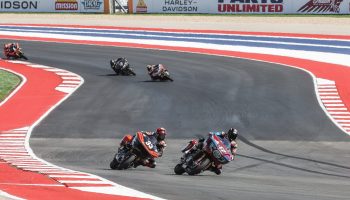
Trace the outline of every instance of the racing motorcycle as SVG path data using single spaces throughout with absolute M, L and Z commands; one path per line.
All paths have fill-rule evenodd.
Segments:
M 191 151 L 191 149 L 184 153 L 184 154 L 181 158 L 179 163 L 174 167 L 175 174 L 180 175 L 186 172 L 189 175 L 195 175 L 200 173 L 206 170 L 208 170 L 215 164 L 226 164 L 233 160 L 233 156 L 230 150 L 230 142 L 226 139 L 222 139 L 215 134 L 210 134 L 207 140 L 206 140 L 203 148 L 192 151 L 192 153 L 186 153 Z M 197 148 L 193 146 L 192 148 Z
M 117 75 L 129 76 L 130 75 L 136 76 L 136 73 L 135 73 L 133 68 L 132 67 L 131 68 L 129 64 L 127 65 L 123 68 L 123 63 L 121 63 L 121 66 L 113 60 L 111 60 L 110 63 L 111 68 L 112 68 Z
M 113 159 L 110 164 L 110 168 L 113 169 L 121 170 L 126 169 L 133 167 L 135 168 L 140 165 L 145 160 L 151 158 L 158 158 L 160 154 L 159 153 L 156 145 L 158 140 L 154 137 L 156 136 L 151 136 L 141 132 L 137 132 L 132 141 L 130 147 L 119 150 L 115 155 Z
M 159 75 L 155 76 L 153 74 L 155 73 L 151 73 L 149 74 L 152 80 L 154 81 L 158 80 L 163 81 L 168 81 L 166 80 L 174 81 L 170 76 L 170 74 L 168 70 L 162 65 L 157 66 L 160 67 L 156 70 L 160 71 Z
M 16 44 L 17 48 L 16 47 L 15 51 L 12 52 L 8 51 L 10 50 L 4 47 L 4 54 L 8 60 L 9 59 L 13 60 L 16 59 L 21 59 L 28 60 L 28 59 L 24 54 L 22 51 L 22 49 L 20 48 L 18 43 Z

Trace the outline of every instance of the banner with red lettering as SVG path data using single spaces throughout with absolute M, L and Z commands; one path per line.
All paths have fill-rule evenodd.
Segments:
M 76 12 L 85 13 L 87 12 L 100 13 L 104 12 L 104 0 L 0 0 L 0 12 Z
M 350 14 L 350 0 L 133 0 L 133 13 L 199 13 L 222 14 Z

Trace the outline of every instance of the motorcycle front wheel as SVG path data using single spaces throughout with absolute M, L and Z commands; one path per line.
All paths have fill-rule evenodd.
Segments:
M 182 166 L 181 164 L 177 164 L 174 169 L 175 174 L 180 175 L 182 175 L 185 171 L 185 170 Z
M 119 163 L 116 159 L 115 157 L 114 157 L 110 164 L 110 168 L 114 170 L 118 168 Z
M 200 173 L 206 169 L 207 169 L 211 162 L 208 158 L 204 157 L 206 158 L 202 158 L 204 159 L 200 161 L 200 162 L 196 167 L 192 169 L 188 169 L 187 172 L 190 175 L 195 175 Z
M 117 169 L 120 170 L 126 169 L 130 167 L 131 167 L 132 164 L 136 158 L 136 155 L 132 154 L 131 155 L 122 161 L 119 165 Z
M 129 69 L 129 74 L 134 75 L 132 76 L 136 76 L 136 74 L 132 68 Z
M 28 59 L 23 53 L 19 53 L 19 58 L 23 58 L 24 60 L 28 60 Z

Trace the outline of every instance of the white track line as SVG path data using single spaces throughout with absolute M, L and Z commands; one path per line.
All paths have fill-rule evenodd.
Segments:
M 326 110 L 329 114 L 329 116 L 332 120 L 335 123 L 345 132 L 350 135 L 350 130 L 346 128 L 344 128 L 344 124 L 350 123 L 350 119 L 346 118 L 350 118 L 350 113 L 345 105 L 342 101 L 337 90 L 335 82 L 331 80 L 321 79 L 322 78 L 317 78 L 317 87 L 321 102 L 323 103 Z M 332 91 L 332 95 L 330 95 L 329 91 Z M 349 114 L 349 115 L 344 116 L 344 114 Z
M 129 188 L 117 184 L 95 175 L 66 169 L 52 164 L 37 157 L 33 152 L 29 145 L 29 139 L 33 128 L 39 123 L 53 110 L 66 99 L 83 84 L 84 80 L 78 75 L 68 71 L 41 65 L 32 64 L 27 62 L 9 61 L 9 62 L 25 64 L 29 67 L 41 68 L 46 71 L 54 73 L 62 78 L 62 83 L 55 89 L 66 94 L 64 98 L 60 100 L 57 104 L 53 106 L 30 127 L 26 127 L 0 132 L 0 158 L 6 162 L 20 169 L 44 174 L 60 183 L 65 184 L 66 187 L 71 187 L 68 185 L 83 185 L 81 186 L 72 188 L 84 191 L 127 196 L 132 197 L 137 197 L 155 199 L 160 199 L 160 198 Z M 19 136 L 22 138 L 10 138 L 14 136 Z M 92 187 L 92 185 L 101 185 L 97 187 Z M 59 187 L 64 185 L 55 185 Z M 33 184 L 39 186 L 40 184 Z

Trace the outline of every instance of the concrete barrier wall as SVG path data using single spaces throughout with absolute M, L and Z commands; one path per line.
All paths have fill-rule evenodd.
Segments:
M 350 0 L 129 0 L 132 1 L 133 13 L 199 13 L 222 14 L 350 14 Z

